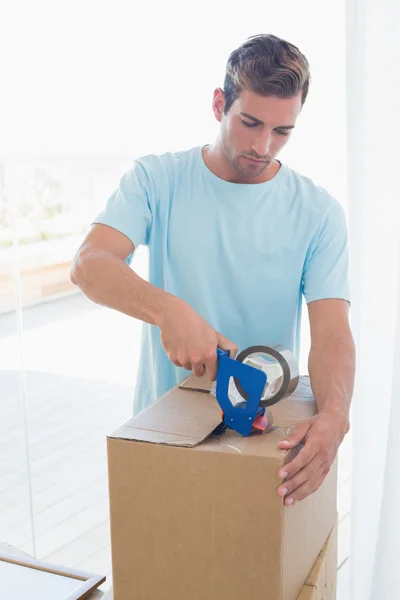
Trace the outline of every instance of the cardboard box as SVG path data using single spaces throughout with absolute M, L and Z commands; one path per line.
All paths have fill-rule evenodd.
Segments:
M 337 524 L 336 524 L 318 557 L 297 599 L 298 600 L 336 600 L 337 576 Z M 102 598 L 105 600 L 114 600 L 112 587 Z
M 336 600 L 337 580 L 337 542 L 338 528 L 336 524 L 329 537 L 325 545 L 317 559 L 297 600 Z
M 303 378 L 293 396 L 280 402 L 273 408 L 274 426 L 267 432 L 246 437 L 229 430 L 221 435 L 215 435 L 215 429 L 220 423 L 220 409 L 215 397 L 205 391 L 190 391 L 194 380 L 190 378 L 183 385 L 172 389 L 146 410 L 129 421 L 107 439 L 108 456 L 114 600 L 278 600 L 295 600 L 336 521 L 336 461 L 318 492 L 292 507 L 285 507 L 276 490 L 281 482 L 278 476 L 279 468 L 291 459 L 299 449 L 287 451 L 277 448 L 292 424 L 315 413 L 315 406 L 307 378 Z

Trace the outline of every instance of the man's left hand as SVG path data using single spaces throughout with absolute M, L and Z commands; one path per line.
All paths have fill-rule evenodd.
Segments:
M 284 498 L 285 505 L 290 506 L 303 499 L 318 489 L 329 471 L 345 434 L 348 430 L 348 426 L 336 415 L 321 413 L 298 424 L 285 439 L 278 444 L 280 449 L 291 449 L 303 442 L 304 446 L 293 460 L 281 468 L 278 476 L 285 480 L 278 488 L 278 494 Z

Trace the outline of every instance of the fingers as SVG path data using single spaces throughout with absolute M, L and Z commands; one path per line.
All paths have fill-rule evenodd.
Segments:
M 186 360 L 184 365 L 186 369 L 192 370 L 195 375 L 200 377 L 206 374 L 208 379 L 211 381 L 215 381 L 217 376 L 218 364 L 217 347 L 212 346 L 204 350 L 201 356 L 193 356 Z M 238 346 L 220 334 L 218 334 L 218 348 L 229 351 L 232 358 L 236 356 L 238 350 Z
M 212 347 L 204 351 L 202 355 L 197 354 L 189 358 L 185 363 L 185 368 L 192 370 L 195 376 L 201 377 L 206 373 L 211 382 L 216 379 L 217 367 L 217 359 L 216 348 Z
M 295 475 L 287 479 L 278 487 L 278 494 L 283 497 L 285 497 L 285 504 L 292 504 L 288 500 L 293 497 L 293 493 L 300 487 L 306 484 L 310 486 L 310 491 L 307 493 L 311 493 L 312 483 L 319 479 L 319 477 L 323 477 L 323 472 L 326 464 L 322 462 L 320 456 L 316 454 L 311 461 L 307 463 L 304 467 L 297 471 Z M 301 499 L 296 496 L 295 499 Z
M 223 350 L 231 352 L 230 353 L 230 358 L 235 358 L 237 354 L 238 350 L 238 346 L 231 341 L 227 338 L 218 332 L 217 331 L 218 341 L 218 347 Z
M 229 351 L 230 358 L 235 358 L 237 354 L 238 350 L 238 346 L 217 331 L 217 339 L 218 347 L 222 350 Z M 208 377 L 211 381 L 215 381 L 217 375 L 218 361 L 215 348 L 213 356 L 209 356 L 208 362 L 206 362 L 206 370 Z
M 203 359 L 196 356 L 190 357 L 186 354 L 182 353 L 179 357 L 172 353 L 167 353 L 168 357 L 175 366 L 184 368 L 187 370 L 191 370 L 196 376 L 200 376 L 204 375 L 205 371 L 205 367 Z M 216 352 L 214 350 L 213 354 L 216 356 Z
M 217 356 L 216 349 L 214 349 L 208 353 L 205 358 L 205 371 L 209 381 L 215 381 L 217 374 L 218 360 Z
M 279 447 L 283 449 L 288 448 L 292 448 L 296 446 L 303 441 L 303 440 L 311 426 L 311 422 L 312 421 L 308 420 L 297 424 L 294 428 L 285 439 L 278 443 Z
M 180 367 L 185 366 L 181 364 L 181 362 L 177 359 L 179 358 L 175 358 L 175 356 L 170 353 L 167 353 L 167 355 L 169 359 L 175 366 Z M 186 366 L 185 367 L 186 369 Z
M 281 468 L 279 472 L 279 476 L 283 479 L 291 478 L 299 471 L 309 464 L 314 458 L 318 453 L 318 448 L 315 444 L 308 442 L 300 451 L 295 458 Z
M 286 494 L 284 503 L 288 506 L 294 505 L 297 502 L 302 500 L 308 496 L 313 493 L 319 488 L 329 471 L 330 467 L 328 463 L 322 463 L 316 473 L 312 477 L 308 478 L 295 488 L 291 491 Z
M 200 377 L 205 374 L 205 366 L 203 360 L 204 359 L 197 359 L 197 358 L 191 360 L 191 364 L 192 370 L 195 376 Z
M 238 350 L 238 346 L 216 331 L 216 341 L 210 347 L 210 341 L 204 346 L 198 343 L 196 348 L 189 345 L 174 352 L 167 352 L 168 357 L 175 366 L 184 368 L 192 371 L 194 375 L 200 377 L 206 374 L 210 381 L 216 381 L 218 365 L 217 347 L 230 352 L 230 357 L 235 358 Z
M 195 358 L 191 359 L 186 357 L 180 358 L 182 359 L 177 359 L 168 355 L 171 361 L 174 365 L 178 367 L 182 367 L 189 371 L 192 371 L 194 375 L 199 377 L 203 376 L 206 371 L 206 367 L 202 359 Z M 208 364 L 211 371 L 211 373 L 213 368 L 211 363 L 209 360 Z M 216 372 L 216 365 L 213 370 Z

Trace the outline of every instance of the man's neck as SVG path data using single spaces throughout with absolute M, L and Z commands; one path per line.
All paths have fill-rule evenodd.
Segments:
M 257 177 L 247 177 L 239 173 L 234 169 L 233 169 L 217 142 L 204 147 L 203 146 L 202 154 L 203 160 L 208 169 L 217 176 L 222 179 L 229 182 L 234 183 L 254 184 L 261 183 L 271 180 L 278 172 L 281 166 L 280 162 L 275 160 Z

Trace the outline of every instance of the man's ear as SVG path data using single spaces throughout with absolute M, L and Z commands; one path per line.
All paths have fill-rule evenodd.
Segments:
M 225 101 L 225 96 L 223 91 L 221 88 L 217 88 L 214 92 L 212 105 L 214 114 L 218 122 L 221 122 L 224 113 Z

